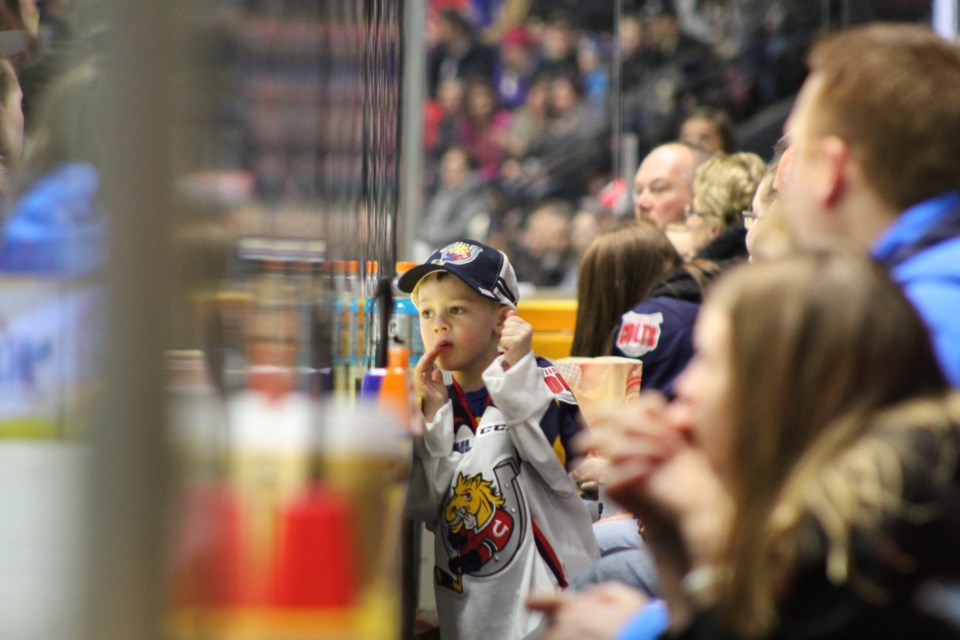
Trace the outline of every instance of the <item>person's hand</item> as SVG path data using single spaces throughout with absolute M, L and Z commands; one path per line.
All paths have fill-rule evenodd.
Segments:
M 598 453 L 609 458 L 611 463 L 607 474 L 605 487 L 609 496 L 637 514 L 642 521 L 655 525 L 658 521 L 670 523 L 682 536 L 693 566 L 715 562 L 722 553 L 732 519 L 732 502 L 718 475 L 703 452 L 688 443 L 687 434 L 690 428 L 688 408 L 678 403 L 668 404 L 658 395 L 645 395 L 628 407 L 602 414 L 594 426 L 594 446 Z
M 531 350 L 531 346 L 533 330 L 531 325 L 520 317 L 515 310 L 508 308 L 501 332 L 499 346 L 504 355 L 504 362 L 509 366 L 513 366 Z
M 609 462 L 604 472 L 604 482 L 608 490 L 611 483 L 626 485 L 618 496 L 610 495 L 626 508 L 639 513 L 650 504 L 645 485 L 651 474 L 684 446 L 682 435 L 668 423 L 665 416 L 666 401 L 658 394 L 642 394 L 637 401 L 595 408 L 592 412 L 590 437 L 578 439 L 577 446 L 589 448 L 593 453 Z
M 545 632 L 540 636 L 540 640 L 605 640 L 615 638 L 632 618 L 650 601 L 649 597 L 640 591 L 619 582 L 607 582 L 580 592 L 567 591 L 549 596 L 533 597 L 527 601 L 527 607 L 546 614 L 547 622 Z
M 440 351 L 440 342 L 428 352 L 421 357 L 415 369 L 414 376 L 414 383 L 416 394 L 421 399 L 423 415 L 427 422 L 432 422 L 437 413 L 448 400 L 448 394 L 441 371 L 434 366 Z
M 609 460 L 604 457 L 596 455 L 588 455 L 581 460 L 573 470 L 571 474 L 573 479 L 576 483 L 582 493 L 597 494 L 600 485 L 605 483 L 605 475 L 610 464 Z

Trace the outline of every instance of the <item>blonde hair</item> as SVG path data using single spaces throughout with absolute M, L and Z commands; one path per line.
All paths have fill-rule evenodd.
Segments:
M 854 527 L 872 525 L 856 519 L 856 510 L 850 506 L 868 500 L 888 514 L 892 503 L 867 496 L 869 483 L 845 489 L 856 500 L 845 500 L 833 485 L 851 474 L 844 452 L 870 449 L 860 438 L 878 428 L 882 412 L 908 399 L 943 394 L 948 388 L 937 362 L 925 326 L 898 289 L 879 268 L 862 255 L 832 247 L 733 270 L 713 290 L 707 302 L 727 315 L 732 327 L 730 338 L 733 420 L 731 493 L 737 510 L 726 553 L 734 575 L 717 605 L 721 616 L 744 637 L 761 637 L 775 623 L 777 590 L 787 582 L 810 532 L 800 529 L 800 516 L 809 515 L 829 534 L 831 562 L 848 556 L 843 550 Z M 900 504 L 899 489 L 884 469 L 890 467 L 876 450 L 872 484 L 888 488 Z M 817 508 L 824 493 L 838 497 L 833 507 Z
M 742 212 L 751 208 L 753 197 L 766 171 L 766 164 L 760 156 L 747 152 L 731 154 L 717 153 L 707 160 L 697 168 L 693 184 L 693 192 L 699 209 L 704 213 L 719 218 L 725 227 L 740 222 Z
M 890 595 L 861 570 L 854 555 L 851 538 L 854 531 L 879 531 L 885 517 L 894 516 L 909 523 L 922 523 L 938 516 L 938 505 L 911 501 L 904 496 L 904 477 L 908 474 L 922 474 L 935 487 L 946 487 L 952 482 L 960 454 L 960 395 L 954 393 L 943 398 L 923 398 L 902 403 L 877 415 L 870 423 L 869 432 L 838 454 L 829 433 L 811 447 L 785 485 L 770 518 L 769 535 L 773 541 L 782 540 L 777 554 L 783 558 L 795 558 L 803 553 L 802 537 L 789 534 L 809 527 L 805 517 L 811 515 L 827 539 L 825 566 L 828 579 L 835 584 L 850 583 L 865 600 L 879 604 L 886 604 Z M 914 569 L 913 559 L 894 545 L 887 545 L 883 552 L 893 568 L 902 572 Z M 843 432 L 844 428 L 837 424 L 832 431 Z

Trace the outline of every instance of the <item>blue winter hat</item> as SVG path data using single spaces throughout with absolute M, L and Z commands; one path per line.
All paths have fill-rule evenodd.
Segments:
M 519 299 L 519 288 L 514 270 L 507 257 L 503 252 L 473 240 L 459 240 L 433 252 L 425 262 L 410 269 L 400 276 L 397 283 L 400 290 L 407 293 L 412 293 L 418 284 L 425 276 L 438 271 L 448 271 L 457 277 L 483 297 L 506 305 L 514 309 Z

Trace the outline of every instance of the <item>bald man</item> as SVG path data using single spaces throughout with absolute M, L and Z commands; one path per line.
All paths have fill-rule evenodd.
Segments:
M 682 142 L 670 142 L 657 147 L 649 152 L 642 162 L 635 176 L 634 185 L 635 213 L 638 219 L 652 222 L 663 231 L 671 222 L 684 222 L 684 210 L 693 200 L 692 185 L 696 168 L 710 156 L 707 152 Z

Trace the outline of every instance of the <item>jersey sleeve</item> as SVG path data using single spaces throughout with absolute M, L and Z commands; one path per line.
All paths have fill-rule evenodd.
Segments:
M 538 357 L 537 361 L 547 386 L 554 395 L 554 400 L 540 420 L 540 428 L 551 444 L 557 457 L 568 471 L 572 470 L 579 455 L 572 442 L 584 429 L 585 422 L 574 394 L 555 365 L 545 358 Z
M 553 444 L 541 426 L 541 422 L 558 400 L 548 385 L 533 353 L 529 353 L 505 372 L 502 365 L 502 356 L 498 357 L 483 373 L 483 378 L 494 404 L 502 413 L 509 428 L 509 434 L 521 458 L 531 466 L 552 491 L 566 495 L 576 490 L 557 454 Z
M 435 522 L 437 512 L 452 481 L 456 467 L 462 454 L 453 451 L 454 434 L 452 402 L 448 401 L 437 413 L 433 421 L 426 423 L 424 435 L 416 439 L 414 445 L 414 458 L 408 494 L 408 511 L 411 517 L 431 524 Z

